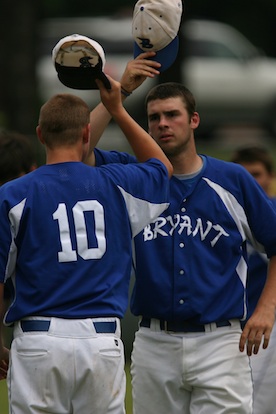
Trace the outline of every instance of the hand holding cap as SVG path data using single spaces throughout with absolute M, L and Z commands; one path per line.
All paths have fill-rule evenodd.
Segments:
M 133 14 L 132 29 L 132 33 L 134 41 L 134 57 L 136 57 L 143 52 L 152 51 L 156 52 L 156 55 L 152 59 L 162 64 L 160 71 L 163 71 L 167 69 L 172 65 L 176 58 L 178 53 L 179 45 L 178 33 L 181 21 L 182 11 L 182 0 L 139 0 L 135 5 Z

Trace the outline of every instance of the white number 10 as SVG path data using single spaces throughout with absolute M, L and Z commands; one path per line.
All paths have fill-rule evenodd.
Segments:
M 67 209 L 65 203 L 60 203 L 57 209 L 53 214 L 53 218 L 58 221 L 61 246 L 62 250 L 58 254 L 58 258 L 59 262 L 64 262 L 77 261 L 77 254 L 85 260 L 95 259 L 99 259 L 105 254 L 106 248 L 104 213 L 103 206 L 96 200 L 88 200 L 84 201 L 80 201 L 75 204 L 72 210 L 75 230 L 77 245 L 77 251 L 73 250 L 72 245 Z M 95 235 L 98 247 L 90 248 L 88 246 L 88 239 L 84 212 L 93 211 L 94 213 L 95 229 Z

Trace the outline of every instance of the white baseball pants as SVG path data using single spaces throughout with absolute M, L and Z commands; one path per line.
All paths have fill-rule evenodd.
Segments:
M 121 333 L 120 322 L 117 318 L 104 318 L 77 320 L 71 320 L 56 318 L 49 318 L 33 317 L 17 323 L 14 330 L 14 339 L 12 343 L 10 366 L 7 379 L 10 407 L 10 414 L 39 414 L 43 413 L 66 414 L 124 414 L 125 385 L 124 356 L 123 344 L 120 338 Z M 47 329 L 42 332 L 38 329 Z
M 152 319 L 150 328 L 140 327 L 135 336 L 131 367 L 133 395 L 134 414 L 252 414 L 252 400 L 253 388 L 249 358 L 246 354 L 239 351 L 239 344 L 241 329 L 238 321 L 231 321 L 231 326 L 217 328 L 215 324 L 205 325 L 210 327 L 209 331 L 200 333 L 172 333 L 161 331 L 159 321 Z
M 257 355 L 252 355 L 250 358 L 252 370 L 254 392 L 253 397 L 253 414 L 276 414 L 276 392 L 275 388 L 276 378 L 276 328 L 275 324 L 271 334 L 269 345 L 267 349 L 260 348 Z

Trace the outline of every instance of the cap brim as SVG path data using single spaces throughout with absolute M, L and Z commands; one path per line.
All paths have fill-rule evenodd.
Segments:
M 95 81 L 95 79 L 101 80 L 106 88 L 107 89 L 111 89 L 111 85 L 110 82 L 104 73 L 96 67 L 66 67 L 56 63 L 55 64 L 59 80 L 66 86 L 73 89 L 88 90 L 99 89 Z
M 176 36 L 173 41 L 169 43 L 166 47 L 158 51 L 156 51 L 156 55 L 154 57 L 150 58 L 151 60 L 159 62 L 161 65 L 159 71 L 162 72 L 169 68 L 174 62 L 175 61 L 178 54 L 179 46 L 179 40 L 178 36 Z M 141 49 L 135 41 L 134 44 L 134 58 L 135 58 L 142 53 L 145 53 L 146 51 L 150 51 L 150 49 L 146 50 Z

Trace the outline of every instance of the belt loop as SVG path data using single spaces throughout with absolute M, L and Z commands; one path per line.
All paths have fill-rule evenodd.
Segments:
M 212 324 L 205 324 L 204 327 L 205 332 L 211 332 L 212 330 Z
M 161 331 L 161 327 L 160 322 L 162 322 L 158 319 L 152 318 L 150 320 L 150 328 L 152 331 L 159 332 Z
M 217 328 L 217 327 L 216 323 L 211 323 L 209 324 L 210 330 L 209 332 L 215 331 Z

